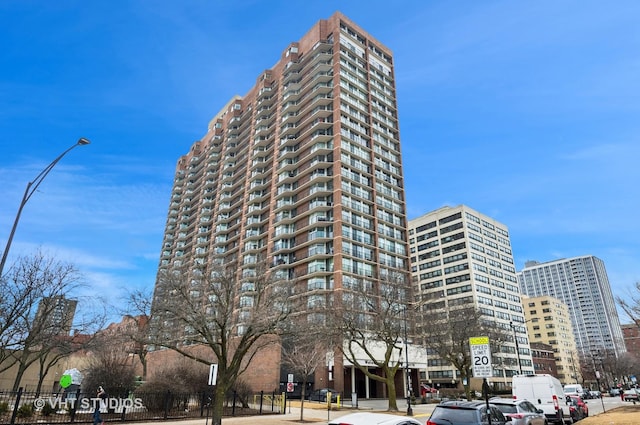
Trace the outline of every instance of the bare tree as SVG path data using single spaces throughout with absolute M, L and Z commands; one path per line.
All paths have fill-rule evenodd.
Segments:
M 123 329 L 121 333 L 125 347 L 130 350 L 130 354 L 137 357 L 142 367 L 142 379 L 146 381 L 148 365 L 147 358 L 149 351 L 149 325 L 152 320 L 152 301 L 153 297 L 150 292 L 141 290 L 134 290 L 128 294 L 125 304 L 128 307 L 121 313 L 126 317 L 130 318 L 130 325 Z
M 224 397 L 227 391 L 232 388 L 239 375 L 245 371 L 257 353 L 263 348 L 278 342 L 278 338 L 292 310 L 288 299 L 293 292 L 293 281 L 274 279 L 263 264 L 256 264 L 254 271 L 242 275 L 236 262 L 230 262 L 223 264 L 211 265 L 210 269 L 193 270 L 189 273 L 183 270 L 173 270 L 160 274 L 154 299 L 150 342 L 155 345 L 168 348 L 196 361 L 207 364 L 218 362 L 218 375 L 213 407 L 214 422 L 219 425 L 221 421 Z
M 84 371 L 83 387 L 93 393 L 99 386 L 103 386 L 109 395 L 126 398 L 135 387 L 135 374 L 128 355 L 120 348 L 119 344 L 110 338 L 110 335 L 102 333 L 97 336 L 91 352 L 92 353 L 88 367 Z
M 3 316 L 9 312 L 13 314 L 1 338 L 3 342 L 3 370 L 14 363 L 18 365 L 13 387 L 14 392 L 18 389 L 25 371 L 33 364 L 39 365 L 39 375 L 38 392 L 49 370 L 63 358 L 83 348 L 84 340 L 70 338 L 69 333 L 72 327 L 79 333 L 96 328 L 102 321 L 98 315 L 79 318 L 74 317 L 78 300 L 66 298 L 81 286 L 81 276 L 72 264 L 59 261 L 38 251 L 34 255 L 21 257 L 13 264 L 3 283 L 8 289 L 8 297 L 3 297 Z M 26 297 L 22 300 L 15 299 L 21 294 Z
M 616 301 L 618 304 L 633 323 L 640 328 L 640 281 L 635 283 L 635 284 L 633 289 L 629 291 L 629 293 L 627 297 L 616 296 Z
M 492 352 L 498 352 L 502 342 L 510 340 L 508 331 L 498 323 L 487 318 L 474 305 L 464 305 L 445 310 L 441 309 L 427 310 L 422 312 L 422 324 L 429 324 L 421 329 L 426 347 L 437 354 L 439 358 L 448 362 L 459 371 L 460 377 L 465 384 L 464 388 L 467 399 L 471 399 L 470 379 L 472 375 L 472 361 L 469 343 L 471 337 L 488 336 Z
M 283 340 L 281 354 L 283 364 L 287 366 L 294 374 L 298 374 L 302 378 L 300 421 L 304 421 L 304 403 L 306 395 L 306 388 L 309 376 L 315 373 L 316 370 L 324 364 L 330 345 L 329 340 L 326 336 L 326 330 L 309 324 L 303 325 L 299 325 L 292 327 L 292 332 Z
M 341 299 L 337 300 L 335 311 L 332 315 L 334 323 L 332 327 L 340 331 L 337 337 L 341 342 L 338 347 L 344 357 L 370 379 L 383 383 L 387 389 L 388 411 L 398 411 L 395 377 L 402 365 L 403 351 L 405 347 L 404 341 L 407 323 L 406 307 L 409 302 L 409 291 L 403 272 L 389 272 L 376 281 L 366 279 L 352 280 L 344 279 L 343 284 L 344 289 Z M 371 371 L 371 363 L 381 371 L 380 375 Z
M 30 314 L 34 314 L 46 283 L 39 279 L 29 279 L 27 271 L 22 262 L 26 262 L 26 258 L 18 261 L 9 269 L 7 274 L 0 276 L 0 372 L 7 370 L 14 365 L 17 361 L 13 353 L 21 348 L 27 336 L 23 324 Z
M 73 354 L 84 350 L 91 349 L 95 343 L 95 333 L 86 334 L 84 333 L 78 333 L 74 335 L 60 335 L 53 337 L 49 344 L 42 344 L 42 350 L 37 354 L 38 370 L 38 381 L 36 391 L 38 394 L 41 392 L 43 383 L 50 370 L 62 360 L 69 357 Z

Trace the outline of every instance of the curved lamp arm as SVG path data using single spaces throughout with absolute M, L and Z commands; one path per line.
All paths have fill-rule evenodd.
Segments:
M 85 138 L 80 138 L 77 142 L 66 150 L 56 158 L 46 167 L 31 181 L 27 185 L 22 200 L 20 204 L 6 245 L 0 263 L 0 278 L 2 278 L 4 268 L 8 254 L 23 208 L 36 190 L 49 173 L 55 166 L 66 154 L 77 146 L 90 144 L 89 140 Z

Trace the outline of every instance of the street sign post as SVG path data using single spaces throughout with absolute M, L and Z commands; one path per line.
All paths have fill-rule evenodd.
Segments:
M 474 377 L 483 379 L 482 391 L 484 396 L 487 409 L 489 412 L 489 388 L 487 378 L 492 377 L 492 368 L 491 355 L 488 337 L 485 336 L 481 337 L 473 337 L 469 339 L 470 349 L 472 361 L 473 373 Z M 491 420 L 490 415 L 487 415 L 488 425 L 491 425 Z
M 210 364 L 208 379 L 208 385 L 214 387 L 212 386 L 216 386 L 218 370 L 218 364 Z M 211 402 L 214 398 L 215 389 L 212 388 L 212 395 L 209 399 L 207 405 L 207 409 L 205 425 L 208 425 L 209 414 L 209 410 Z M 212 424 L 213 422 L 213 416 L 212 418 Z

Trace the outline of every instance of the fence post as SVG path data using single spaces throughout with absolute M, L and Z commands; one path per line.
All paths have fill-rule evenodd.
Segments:
M 237 393 L 234 389 L 233 393 L 232 408 L 232 416 L 235 416 L 236 401 L 237 395 Z
M 287 397 L 287 393 L 285 392 L 282 393 L 283 401 L 283 407 L 284 405 L 283 412 L 281 413 L 286 414 L 287 404 L 288 399 Z
M 260 394 L 259 414 L 262 415 L 263 408 L 264 392 L 265 391 L 261 391 Z
M 204 408 L 206 400 L 206 391 L 203 391 L 202 394 L 200 408 L 200 416 L 201 418 L 204 414 Z
M 12 414 L 10 422 L 11 425 L 15 425 L 15 420 L 19 407 L 19 403 L 22 395 L 23 389 L 23 387 L 19 387 L 18 394 L 17 392 L 15 403 Z
M 168 415 L 170 396 L 170 390 L 167 390 L 165 398 L 164 406 L 165 406 L 164 413 L 164 417 L 165 421 L 168 417 Z
M 77 407 L 80 402 L 80 388 L 78 388 L 76 392 L 76 397 L 74 401 L 71 406 L 70 413 L 70 423 L 74 423 Z

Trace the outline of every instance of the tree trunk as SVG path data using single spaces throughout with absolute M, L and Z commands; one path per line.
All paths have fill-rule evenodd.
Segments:
M 223 411 L 225 398 L 225 387 L 221 385 L 216 385 L 214 392 L 214 396 L 212 414 L 212 425 L 221 425 L 221 420 L 223 415 Z
M 469 401 L 473 400 L 473 396 L 472 398 L 470 383 L 471 385 L 470 378 L 470 372 L 468 369 L 464 369 L 461 373 L 461 378 L 463 382 L 466 380 L 466 384 L 462 385 L 466 396 Z
M 42 389 L 43 382 L 46 376 L 47 372 L 46 370 L 43 374 L 42 371 L 39 375 L 38 381 L 36 389 L 36 397 L 39 397 Z
M 142 381 L 146 381 L 147 377 L 147 362 L 146 353 L 140 352 L 139 353 L 139 359 L 142 366 Z
M 388 411 L 396 412 L 399 410 L 397 404 L 397 399 L 395 381 L 394 377 L 390 377 L 387 373 L 387 381 L 386 383 L 388 391 Z
M 15 380 L 13 386 L 12 391 L 16 392 L 19 389 L 22 378 L 26 369 L 26 367 L 21 363 L 19 363 L 19 365 Z
M 303 416 L 304 406 L 305 396 L 306 390 L 305 392 L 307 380 L 306 379 L 306 374 L 303 379 L 301 393 L 300 412 L 300 422 L 304 421 Z

